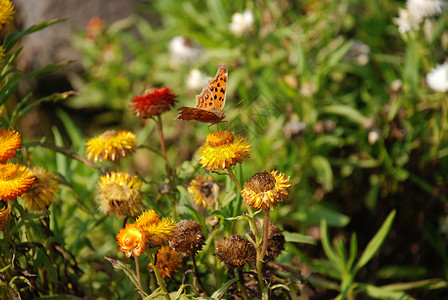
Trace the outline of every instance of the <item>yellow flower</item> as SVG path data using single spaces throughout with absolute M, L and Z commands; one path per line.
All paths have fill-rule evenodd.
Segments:
M 19 196 L 25 192 L 29 190 L 34 181 L 34 177 L 28 168 L 24 166 L 11 163 L 7 163 L 3 164 L 0 164 L 0 199 L 4 201 L 8 200 L 15 199 Z
M 116 235 L 117 243 L 120 246 L 119 251 L 124 253 L 128 259 L 132 254 L 136 257 L 145 252 L 144 236 L 141 231 L 140 231 L 132 224 L 127 223 L 124 229 L 122 228 L 120 229 L 118 234 Z
M 10 215 L 10 211 L 9 207 L 5 206 L 0 211 L 0 231 L 1 231 L 5 228 L 2 226 L 9 224 L 9 220 L 8 220 Z
M 100 177 L 101 182 L 98 183 L 100 189 L 98 195 L 98 200 L 101 210 L 106 213 L 111 214 L 115 213 L 120 218 L 123 216 L 136 216 L 143 208 L 142 200 L 143 196 L 140 190 L 143 183 L 139 182 L 137 176 L 130 176 L 129 174 L 121 172 L 112 172 Z
M 129 131 L 125 130 L 118 131 L 114 130 L 108 130 L 100 135 L 96 137 L 89 140 L 86 144 L 87 158 L 96 161 L 106 159 L 104 160 L 118 161 L 122 158 L 132 154 L 135 150 L 137 146 L 136 142 L 136 138 L 135 134 Z
M 154 210 L 147 210 L 140 215 L 134 224 L 137 229 L 142 232 L 145 237 L 145 241 L 146 247 L 151 248 L 161 246 L 165 242 L 169 240 L 167 239 L 171 236 L 176 224 L 174 222 L 167 218 L 160 219 Z
M 171 249 L 168 245 L 162 245 L 157 254 L 157 266 L 161 276 L 164 278 L 168 277 L 171 278 L 171 276 L 178 272 L 178 270 L 181 266 L 182 259 L 176 251 Z M 149 267 L 153 268 L 152 262 L 151 264 L 150 262 Z
M 29 191 L 22 196 L 24 200 L 26 209 L 37 211 L 45 209 L 51 204 L 54 198 L 54 194 L 57 192 L 58 186 L 58 182 L 55 180 L 54 175 L 41 168 L 34 167 L 31 172 L 35 176 L 35 180 Z
M 0 45 L 0 60 L 3 60 L 5 56 L 5 52 L 4 47 Z M 0 118 L 2 116 L 1 112 L 0 114 Z
M 20 134 L 16 131 L 12 129 L 8 129 L 0 128 L 0 163 L 2 163 L 11 158 L 16 156 L 16 150 L 20 148 L 21 140 Z
M 212 206 L 216 199 L 219 191 L 218 185 L 214 182 L 213 177 L 210 176 L 206 178 L 200 175 L 199 175 L 190 182 L 190 187 L 188 187 L 188 192 L 194 195 L 193 201 L 199 205 L 203 204 L 203 207 Z
M 284 174 L 280 173 L 277 174 L 278 171 L 274 170 L 269 173 L 266 171 L 258 173 L 251 177 L 249 181 L 245 183 L 244 188 L 241 192 L 243 199 L 250 205 L 255 208 L 261 208 L 265 210 L 269 209 L 271 210 L 288 195 L 287 189 L 288 189 L 292 186 L 288 184 L 289 178 L 284 178 Z
M 238 135 L 235 137 L 231 132 L 224 130 L 226 131 L 219 131 L 208 135 L 204 147 L 200 147 L 200 152 L 199 163 L 206 168 L 208 172 L 217 170 L 218 168 L 225 169 L 242 162 L 244 156 L 247 158 L 250 156 L 246 151 L 252 147 L 247 142 L 246 138 Z
M 10 1 L 8 0 L 0 0 L 0 29 L 2 29 L 2 25 L 8 22 L 12 21 L 13 17 L 14 12 L 15 14 L 14 7 Z

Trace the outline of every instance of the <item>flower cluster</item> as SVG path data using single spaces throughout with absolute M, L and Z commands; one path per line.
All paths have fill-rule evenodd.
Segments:
M 125 228 L 120 229 L 116 237 L 120 252 L 124 252 L 128 259 L 131 255 L 137 257 L 146 250 L 152 248 L 162 246 L 164 242 L 167 242 L 169 237 L 172 235 L 172 232 L 175 227 L 175 223 L 167 218 L 160 218 L 155 212 L 154 210 L 149 210 L 142 213 L 138 218 L 134 224 L 126 224 Z

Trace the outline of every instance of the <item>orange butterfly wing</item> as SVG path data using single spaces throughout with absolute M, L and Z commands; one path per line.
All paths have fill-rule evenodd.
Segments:
M 201 122 L 215 124 L 220 122 L 225 116 L 223 109 L 225 105 L 226 97 L 226 88 L 228 72 L 226 65 L 220 65 L 216 75 L 202 91 L 200 95 L 196 96 L 196 103 L 194 108 L 188 107 L 183 107 L 179 108 L 179 114 L 176 119 L 187 121 L 194 120 Z

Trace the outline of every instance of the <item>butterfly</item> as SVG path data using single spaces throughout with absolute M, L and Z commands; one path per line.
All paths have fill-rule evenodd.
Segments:
M 196 103 L 194 107 L 182 107 L 178 109 L 179 113 L 177 119 L 186 121 L 193 120 L 206 123 L 216 124 L 222 121 L 226 116 L 223 112 L 226 100 L 226 88 L 228 73 L 226 65 L 220 65 L 215 76 L 202 91 L 201 94 L 196 96 Z

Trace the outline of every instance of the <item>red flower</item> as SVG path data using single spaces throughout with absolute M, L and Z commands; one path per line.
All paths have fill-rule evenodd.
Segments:
M 166 87 L 160 87 L 162 88 L 148 89 L 141 95 L 135 97 L 131 101 L 131 107 L 138 117 L 147 118 L 154 116 L 159 115 L 166 111 L 170 110 L 175 104 L 177 95 L 173 93 L 171 89 Z

